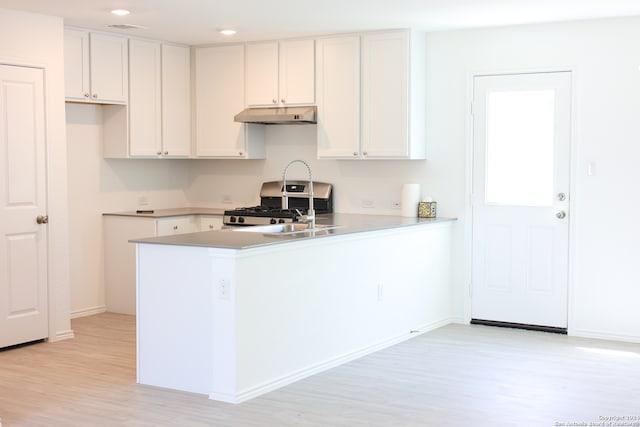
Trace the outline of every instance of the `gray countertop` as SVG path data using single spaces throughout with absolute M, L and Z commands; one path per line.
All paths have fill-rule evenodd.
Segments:
M 121 216 L 147 218 L 163 218 L 176 216 L 193 215 L 223 215 L 225 209 L 215 208 L 186 207 L 184 208 L 160 209 L 155 209 L 148 213 L 139 213 L 135 211 L 104 213 L 102 214 L 106 216 Z
M 432 219 L 379 215 L 347 214 L 329 214 L 317 215 L 317 225 L 333 224 L 341 227 L 314 232 L 301 232 L 293 234 L 280 235 L 272 233 L 234 231 L 233 228 L 221 230 L 131 240 L 132 243 L 137 243 L 204 247 L 230 249 L 248 249 L 268 245 L 283 244 L 288 242 L 322 238 L 348 234 L 407 227 L 423 226 L 455 220 L 455 218 L 436 218 Z

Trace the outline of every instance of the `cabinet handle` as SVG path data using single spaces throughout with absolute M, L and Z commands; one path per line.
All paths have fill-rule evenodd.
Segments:
M 209 229 L 213 229 L 214 227 L 214 225 L 213 224 L 209 224 Z
M 168 151 L 165 151 L 164 154 L 165 156 L 169 154 Z
M 93 96 L 94 99 L 97 99 L 98 98 L 98 94 L 96 93 L 94 93 Z
M 277 104 L 277 99 L 273 98 L 275 99 L 272 99 L 272 103 L 275 104 Z
M 162 154 L 161 150 L 160 152 L 159 150 L 157 153 L 158 156 L 161 156 Z
M 174 227 L 173 225 L 173 230 L 178 230 L 178 226 L 176 224 Z
M 353 152 L 353 156 L 357 156 L 359 154 L 357 152 Z
M 40 225 L 44 224 L 48 224 L 49 219 L 47 215 L 38 215 L 36 219 L 36 223 Z
M 363 156 L 367 156 L 367 152 L 363 152 Z
M 286 103 L 285 99 L 281 99 L 281 103 L 284 104 Z
M 87 98 L 91 97 L 90 96 L 90 94 L 88 93 L 84 93 L 84 97 Z
M 240 150 L 239 155 L 242 156 L 243 154 L 242 150 L 241 152 Z

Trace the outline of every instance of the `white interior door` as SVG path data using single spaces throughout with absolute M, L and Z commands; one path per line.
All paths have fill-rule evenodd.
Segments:
M 46 198 L 43 73 L 41 69 L 13 66 L 0 65 L 0 239 L 0 343 L 0 347 L 4 347 L 45 338 L 48 332 Z
M 568 262 L 570 147 L 571 72 L 557 72 L 485 76 L 474 77 L 473 126 L 474 137 L 473 212 L 472 319 L 559 328 L 567 328 Z

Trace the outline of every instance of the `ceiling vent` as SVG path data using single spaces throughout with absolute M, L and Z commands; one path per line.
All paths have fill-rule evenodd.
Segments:
M 108 25 L 108 27 L 123 30 L 146 29 L 148 28 L 144 27 L 135 25 L 125 24 L 111 24 L 113 25 Z

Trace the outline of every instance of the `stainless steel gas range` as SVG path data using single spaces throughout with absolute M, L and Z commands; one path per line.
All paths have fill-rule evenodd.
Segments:
M 288 208 L 282 208 L 283 186 L 282 181 L 272 181 L 263 183 L 260 192 L 261 205 L 257 206 L 236 208 L 232 210 L 225 210 L 223 218 L 224 226 L 245 226 L 297 222 L 307 211 L 309 207 L 308 189 L 309 181 L 286 180 L 286 191 L 288 198 Z M 331 184 L 320 182 L 313 182 L 313 201 L 316 214 L 333 213 L 333 188 Z

